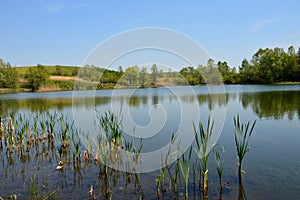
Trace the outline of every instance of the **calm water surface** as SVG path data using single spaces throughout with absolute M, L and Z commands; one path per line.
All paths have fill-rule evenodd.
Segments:
M 214 86 L 209 90 L 206 86 L 196 87 L 192 90 L 185 87 L 136 89 L 121 90 L 87 91 L 51 93 L 34 93 L 0 94 L 0 110 L 1 116 L 6 116 L 13 112 L 24 113 L 29 116 L 33 113 L 49 110 L 54 110 L 65 113 L 71 120 L 76 120 L 76 125 L 82 129 L 89 130 L 90 134 L 97 134 L 93 128 L 93 119 L 96 114 L 95 109 L 101 113 L 106 110 L 118 111 L 123 113 L 123 125 L 126 133 L 146 137 L 142 140 L 144 144 L 143 152 L 150 152 L 164 147 L 170 140 L 172 133 L 188 130 L 192 130 L 192 123 L 200 120 L 205 123 L 210 114 L 216 122 L 222 120 L 221 134 L 217 142 L 225 147 L 225 151 L 222 155 L 224 162 L 224 168 L 223 177 L 226 187 L 222 195 L 223 199 L 238 199 L 237 164 L 233 133 L 233 117 L 239 113 L 243 121 L 257 119 L 257 124 L 250 142 L 251 152 L 245 157 L 243 169 L 247 172 L 243 176 L 243 185 L 247 199 L 298 199 L 300 195 L 300 107 L 300 85 L 276 86 L 250 85 L 235 85 L 233 86 L 226 86 L 224 91 L 218 86 Z M 45 163 L 40 170 L 36 169 L 36 164 L 33 159 L 31 163 L 9 166 L 0 163 L 0 196 L 4 196 L 10 193 L 18 193 L 23 200 L 25 196 L 32 173 L 40 174 L 39 183 L 44 186 L 40 190 L 50 191 L 56 189 L 58 197 L 70 198 L 87 199 L 90 185 L 94 185 L 95 191 L 100 190 L 101 180 L 98 176 L 98 168 L 94 166 L 88 166 L 82 167 L 81 174 L 75 174 L 71 169 L 61 173 L 55 170 L 56 163 Z M 139 175 L 145 199 L 156 199 L 155 179 L 158 171 Z M 133 192 L 134 182 L 124 189 L 124 179 L 120 179 L 113 187 L 113 197 L 128 199 L 132 198 L 136 199 L 140 196 Z M 210 199 L 218 199 L 218 179 L 212 155 L 209 164 L 209 177 Z M 191 174 L 190 183 L 190 197 L 198 196 L 198 192 L 193 190 L 194 183 Z M 4 153 L 0 152 L 0 158 L 4 161 Z M 182 182 L 182 193 L 184 184 Z

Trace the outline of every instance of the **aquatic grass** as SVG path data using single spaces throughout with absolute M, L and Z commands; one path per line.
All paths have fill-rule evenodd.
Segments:
M 68 119 L 60 118 L 60 133 L 62 145 L 63 148 L 67 148 L 69 146 L 70 132 L 70 126 L 67 120 Z
M 209 116 L 207 123 L 207 128 L 205 132 L 202 122 L 199 122 L 198 129 L 199 127 L 199 132 L 198 132 L 194 123 L 193 124 L 194 132 L 197 148 L 193 149 L 198 157 L 201 161 L 201 170 L 203 182 L 203 194 L 204 198 L 207 198 L 208 186 L 208 159 L 211 151 L 214 147 L 214 144 L 211 149 L 209 149 L 210 141 L 213 132 L 214 122 L 211 122 L 211 118 Z
M 220 151 L 216 150 L 214 150 L 215 160 L 217 167 L 217 171 L 219 179 L 220 190 L 220 194 L 221 193 L 224 187 L 223 181 L 222 179 L 223 169 L 223 165 L 224 161 L 222 160 L 220 155 Z M 222 146 L 222 150 L 224 153 L 224 149 Z
M 29 194 L 31 197 L 32 199 L 32 196 L 36 196 L 38 194 L 38 190 L 37 183 L 36 184 L 37 180 L 35 172 L 34 175 L 30 177 L 30 182 L 28 190 L 29 190 Z
M 70 178 L 67 174 L 71 169 L 74 174 L 74 182 L 72 192 L 75 187 L 83 187 L 81 172 L 85 173 L 94 166 L 90 165 L 93 158 L 95 164 L 99 162 L 95 168 L 99 168 L 99 182 L 103 188 L 103 192 L 101 197 L 101 187 L 98 191 L 98 184 L 94 185 L 93 194 L 94 198 L 111 198 L 112 192 L 121 184 L 117 182 L 119 178 L 128 184 L 128 190 L 133 189 L 136 195 L 143 199 L 144 194 L 140 178 L 134 171 L 135 163 L 140 162 L 139 158 L 143 148 L 143 141 L 125 138 L 122 131 L 120 123 L 118 126 L 107 124 L 108 130 L 107 138 L 105 134 L 105 126 L 99 125 L 100 130 L 97 139 L 73 127 L 72 122 L 68 121 L 62 114 L 58 114 L 54 118 L 52 114 L 54 125 L 52 134 L 56 136 L 51 139 L 49 123 L 45 113 L 39 113 L 34 124 L 34 118 L 27 118 L 27 116 L 15 114 L 14 121 L 12 121 L 13 131 L 10 135 L 7 130 L 8 119 L 0 118 L 0 124 L 3 123 L 3 141 L 8 141 L 9 135 L 14 137 L 14 145 L 10 148 L 18 153 L 7 153 L 8 158 L 4 157 L 8 170 L 20 163 L 20 158 L 26 149 L 29 156 L 36 156 L 34 169 L 41 170 L 49 163 L 54 167 L 60 166 L 62 170 L 56 172 L 60 178 L 60 182 L 57 183 L 57 187 L 62 187 L 64 191 L 68 184 L 69 180 L 61 181 L 62 178 Z M 170 147 L 165 157 L 161 155 L 161 162 L 162 168 L 153 178 L 159 178 L 159 180 L 155 180 L 156 188 L 154 186 L 152 191 L 161 199 L 170 198 L 184 198 L 181 195 L 184 183 L 185 199 L 191 198 L 189 188 L 194 182 L 194 193 L 195 197 L 199 193 L 195 188 L 197 184 L 197 177 L 200 185 L 204 188 L 205 179 L 203 179 L 208 168 L 204 163 L 202 157 L 194 161 L 188 156 L 194 149 L 198 156 L 209 155 L 208 146 L 202 145 L 201 133 L 203 136 L 203 141 L 209 141 L 209 136 L 205 136 L 205 134 L 209 135 L 214 124 L 209 120 L 207 129 L 201 128 L 197 129 L 196 143 L 198 143 L 196 148 L 191 148 L 180 157 L 181 150 L 174 146 L 176 135 L 172 135 Z M 105 164 L 108 162 L 120 162 L 108 164 L 124 164 L 126 160 L 132 169 L 128 168 L 128 172 L 117 172 Z M 88 154 L 89 158 L 85 165 L 80 165 L 80 162 L 84 161 L 84 149 Z M 37 139 L 37 144 L 29 142 L 32 139 L 35 131 L 41 140 Z M 67 148 L 63 145 L 65 138 L 68 138 L 70 148 Z M 59 164 L 53 166 L 51 159 L 52 154 L 52 159 L 56 157 Z M 83 137 L 87 146 L 83 148 L 81 139 L 79 135 Z M 170 157 L 174 154 L 178 154 L 174 158 L 175 162 L 170 163 Z M 110 154 L 120 156 L 117 158 L 108 160 Z M 118 117 L 112 119 L 109 117 L 108 122 L 113 121 L 120 121 Z M 69 159 L 73 157 L 74 167 L 68 165 L 73 161 Z M 223 163 L 221 151 L 218 159 Z M 124 198 L 127 197 L 128 191 L 124 192 Z M 26 157 L 26 162 L 30 162 L 30 157 Z M 26 169 L 24 169 L 24 180 L 26 177 Z M 216 157 L 216 152 L 214 152 L 216 163 L 218 163 Z M 112 129 L 118 130 L 116 135 Z M 220 170 L 222 175 L 223 170 L 221 165 Z M 203 170 L 203 166 L 206 166 L 206 171 Z M 121 154 L 123 149 L 126 154 Z M 127 154 L 129 155 L 127 160 L 125 159 Z M 220 178 L 220 184 L 224 182 Z M 195 133 L 196 127 L 193 123 Z M 95 152 L 93 157 L 89 157 Z M 223 177 L 218 172 L 219 177 Z M 199 143 L 202 147 L 198 147 Z M 60 161 L 64 161 L 62 165 Z M 6 173 L 14 173 L 9 171 Z M 13 161 L 16 164 L 12 165 Z M 217 171 L 219 165 L 217 164 Z M 100 191 L 100 194 L 96 193 Z
M 77 164 L 77 166 L 79 165 L 81 156 L 80 147 L 81 149 L 81 140 L 79 138 L 79 134 L 77 129 L 72 135 L 71 137 L 73 157 L 73 162 Z
M 106 111 L 99 119 L 101 127 L 102 127 L 107 138 L 109 142 L 113 143 L 116 147 L 120 146 L 121 139 L 122 133 L 120 126 L 120 125 L 122 122 L 114 113 L 110 111 Z
M 252 124 L 250 129 L 249 130 L 250 125 L 250 121 L 249 120 L 246 124 L 242 123 L 241 123 L 239 115 L 238 114 L 235 118 L 234 116 L 234 136 L 236 148 L 238 156 L 238 172 L 239 182 L 241 182 L 242 176 L 242 163 L 245 155 L 249 152 L 250 148 L 248 145 L 249 141 L 254 129 L 256 123 L 256 119 Z
M 92 151 L 92 146 L 89 138 L 89 134 L 88 133 L 84 135 L 84 137 L 87 147 L 83 152 L 84 152 L 84 157 L 86 162 L 89 162 L 91 153 Z
M 190 163 L 192 152 L 192 147 L 190 147 L 189 153 L 187 158 L 185 158 L 184 152 L 182 155 L 182 162 L 178 163 L 180 164 L 180 168 L 184 178 L 185 184 L 185 199 L 188 199 L 188 185 L 190 169 Z
M 161 182 L 161 177 L 159 176 L 156 177 L 156 182 L 157 194 L 157 198 L 160 199 L 160 195 L 161 196 L 160 194 Z
M 194 193 L 195 195 L 197 183 L 198 179 L 197 180 L 198 176 L 198 173 L 196 172 L 198 172 L 197 168 L 198 164 L 197 160 L 193 160 L 192 165 L 193 180 L 193 185 Z
M 175 136 L 174 132 L 171 137 L 171 140 L 169 148 L 165 158 L 165 169 L 167 170 L 169 178 L 169 191 L 172 191 L 172 188 L 174 188 L 174 193 L 178 192 L 177 191 L 177 185 L 176 187 L 177 181 L 177 173 L 175 169 L 174 172 L 174 177 L 172 174 L 171 169 L 173 168 L 174 164 L 175 163 L 169 164 L 169 158 L 171 157 L 175 157 L 176 159 L 176 156 L 174 156 L 174 153 L 179 153 L 176 151 L 171 153 L 174 143 L 177 137 L 177 135 Z M 176 163 L 177 165 L 177 162 Z
M 101 164 L 102 162 L 104 166 L 106 166 L 107 160 L 107 154 L 108 148 L 107 143 L 101 135 L 98 135 L 97 138 L 97 146 L 98 158 L 96 159 L 100 160 Z
M 137 148 L 134 144 L 132 148 L 133 156 L 133 160 L 135 163 L 136 164 L 137 164 L 140 157 L 141 151 L 142 153 L 143 145 L 143 141 L 141 137 L 139 144 Z
M 162 191 L 164 194 L 165 190 L 165 167 L 163 165 L 163 157 L 161 154 L 161 164 L 162 166 L 160 170 L 161 184 Z
M 4 126 L 2 122 L 2 118 L 0 115 L 0 151 L 2 151 L 3 147 L 3 146 L 2 142 L 5 131 L 5 130 Z

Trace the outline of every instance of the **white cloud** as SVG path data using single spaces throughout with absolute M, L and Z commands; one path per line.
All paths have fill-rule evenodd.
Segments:
M 259 31 L 257 30 L 261 29 L 267 25 L 274 22 L 278 21 L 278 18 L 273 18 L 271 19 L 263 20 L 256 23 L 250 28 L 250 31 L 252 32 Z

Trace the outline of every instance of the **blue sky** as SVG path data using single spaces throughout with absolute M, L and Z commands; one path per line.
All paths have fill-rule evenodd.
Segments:
M 297 51 L 300 46 L 300 2 L 296 0 L 277 1 L 259 0 L 244 1 L 218 0 L 205 1 L 153 0 L 102 1 L 97 0 L 0 0 L 0 57 L 14 66 L 43 64 L 52 65 L 58 64 L 63 65 L 80 65 L 91 50 L 106 39 L 120 32 L 136 28 L 149 27 L 158 27 L 170 29 L 180 32 L 192 38 L 202 46 L 214 60 L 227 61 L 231 67 L 239 66 L 243 58 L 250 59 L 253 54 L 260 48 L 280 46 L 286 49 L 292 44 Z

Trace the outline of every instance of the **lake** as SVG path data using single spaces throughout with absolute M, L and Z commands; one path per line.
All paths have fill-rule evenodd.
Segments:
M 134 138 L 136 145 L 142 138 L 143 146 L 138 173 L 132 173 L 129 180 L 123 167 L 108 166 L 116 169 L 104 184 L 106 178 L 100 175 L 99 167 L 90 163 L 82 163 L 77 171 L 70 163 L 63 171 L 55 170 L 57 163 L 57 152 L 52 151 L 52 159 L 37 159 L 42 151 L 42 145 L 38 146 L 34 153 L 30 154 L 30 158 L 23 163 L 15 152 L 12 156 L 13 163 L 9 162 L 7 154 L 2 148 L 0 152 L 0 197 L 7 197 L 12 194 L 16 194 L 21 199 L 28 198 L 35 184 L 39 192 L 35 196 L 45 197 L 54 190 L 58 198 L 71 199 L 89 199 L 89 191 L 92 184 L 95 196 L 102 199 L 110 197 L 102 193 L 108 187 L 113 199 L 136 199 L 140 197 L 147 199 L 156 199 L 156 178 L 160 173 L 160 154 L 168 149 L 172 134 L 178 135 L 181 151 L 186 151 L 191 144 L 195 145 L 193 138 L 193 123 L 197 126 L 201 120 L 205 127 L 209 115 L 215 123 L 213 141 L 211 145 L 216 143 L 223 146 L 226 152 L 220 154 L 224 161 L 223 176 L 225 187 L 222 193 L 222 199 L 238 199 L 239 193 L 239 187 L 237 175 L 237 157 L 234 140 L 233 118 L 238 114 L 243 122 L 258 120 L 250 140 L 250 152 L 245 157 L 243 164 L 243 187 L 244 195 L 249 199 L 298 199 L 300 194 L 300 85 L 276 85 L 272 86 L 258 85 L 227 85 L 223 86 L 187 86 L 135 89 L 39 93 L 0 94 L 0 115 L 4 117 L 9 116 L 13 113 L 19 113 L 32 119 L 37 113 L 46 111 L 63 113 L 70 122 L 74 121 L 76 128 L 84 131 L 92 137 L 96 138 L 99 133 L 94 125 L 98 116 L 109 110 L 119 114 L 122 122 L 122 129 L 127 138 Z M 209 199 L 219 199 L 218 177 L 213 154 L 211 154 L 208 165 L 209 171 Z M 191 170 L 189 181 L 189 197 L 195 199 L 201 196 L 195 182 L 195 178 Z M 166 190 L 164 198 L 184 198 L 184 182 L 180 181 L 177 197 Z M 197 160 L 195 155 L 192 160 Z

